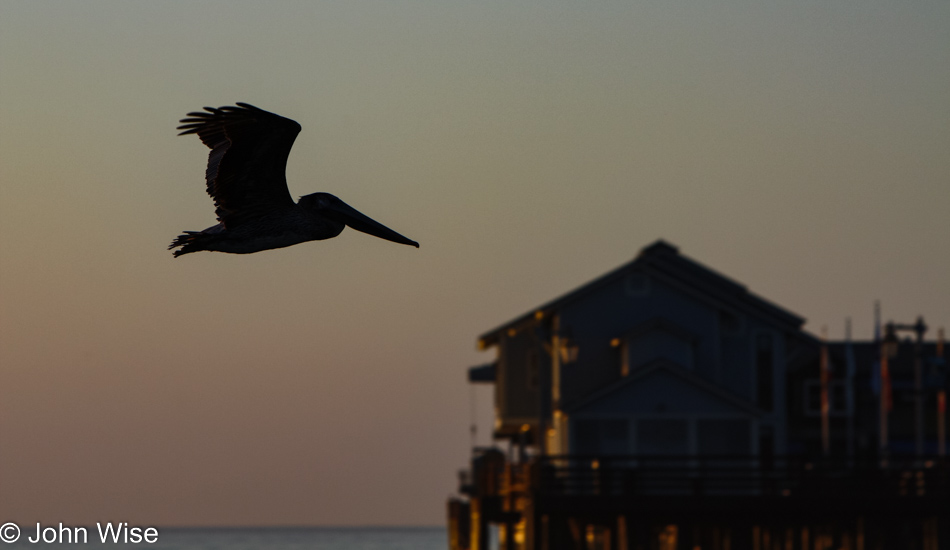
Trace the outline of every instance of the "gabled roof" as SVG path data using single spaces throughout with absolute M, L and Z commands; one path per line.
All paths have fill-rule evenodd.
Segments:
M 566 407 L 564 411 L 570 414 L 602 399 L 608 395 L 634 384 L 658 372 L 665 372 L 673 375 L 677 378 L 735 407 L 743 410 L 754 416 L 761 416 L 763 411 L 750 402 L 735 395 L 668 360 L 658 359 L 643 367 L 637 369 L 629 375 L 605 387 Z
M 608 284 L 632 271 L 640 270 L 700 299 L 713 303 L 718 307 L 731 308 L 758 317 L 764 317 L 775 323 L 785 325 L 792 330 L 799 330 L 804 322 L 803 318 L 749 292 L 744 286 L 680 254 L 677 248 L 661 239 L 643 249 L 635 259 L 533 310 L 479 336 L 479 347 L 483 348 L 497 343 L 499 336 L 511 329 L 534 323 L 535 319 L 548 317 L 570 303 L 584 298 L 587 294 Z

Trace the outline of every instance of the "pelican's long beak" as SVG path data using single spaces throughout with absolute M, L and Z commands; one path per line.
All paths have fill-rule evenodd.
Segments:
M 415 241 L 411 240 L 366 216 L 338 199 L 328 209 L 328 213 L 335 219 L 356 230 L 384 239 L 394 242 L 413 246 L 419 249 L 419 244 Z

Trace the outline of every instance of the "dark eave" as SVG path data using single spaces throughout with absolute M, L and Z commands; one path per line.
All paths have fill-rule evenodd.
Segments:
M 468 370 L 468 381 L 471 383 L 494 383 L 496 376 L 496 362 L 470 367 Z

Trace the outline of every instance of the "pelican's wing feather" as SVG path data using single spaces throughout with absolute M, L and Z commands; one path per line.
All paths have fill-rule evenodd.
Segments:
M 217 108 L 205 107 L 205 112 L 190 112 L 181 122 L 179 135 L 196 134 L 211 150 L 206 171 L 207 191 L 214 201 L 218 219 L 227 227 L 231 228 L 281 210 L 292 208 L 295 204 L 287 188 L 285 172 L 287 160 L 294 141 L 301 128 L 297 122 L 244 103 Z

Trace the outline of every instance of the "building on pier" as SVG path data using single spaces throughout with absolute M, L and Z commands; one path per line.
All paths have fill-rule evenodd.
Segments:
M 746 287 L 680 254 L 677 248 L 661 240 L 643 249 L 633 261 L 480 336 L 479 349 L 496 351 L 494 361 L 469 370 L 469 382 L 494 384 L 496 447 L 473 449 L 472 467 L 460 476 L 460 496 L 449 501 L 450 544 L 452 550 L 488 548 L 488 532 L 497 532 L 503 548 L 535 549 L 734 548 L 841 548 L 936 548 L 937 540 L 950 544 L 947 532 L 950 515 L 950 468 L 941 453 L 943 426 L 937 417 L 947 385 L 941 344 L 923 342 L 925 327 L 919 319 L 918 342 L 896 340 L 892 329 L 883 378 L 880 362 L 882 342 L 824 342 L 802 330 L 805 319 L 750 292 Z

